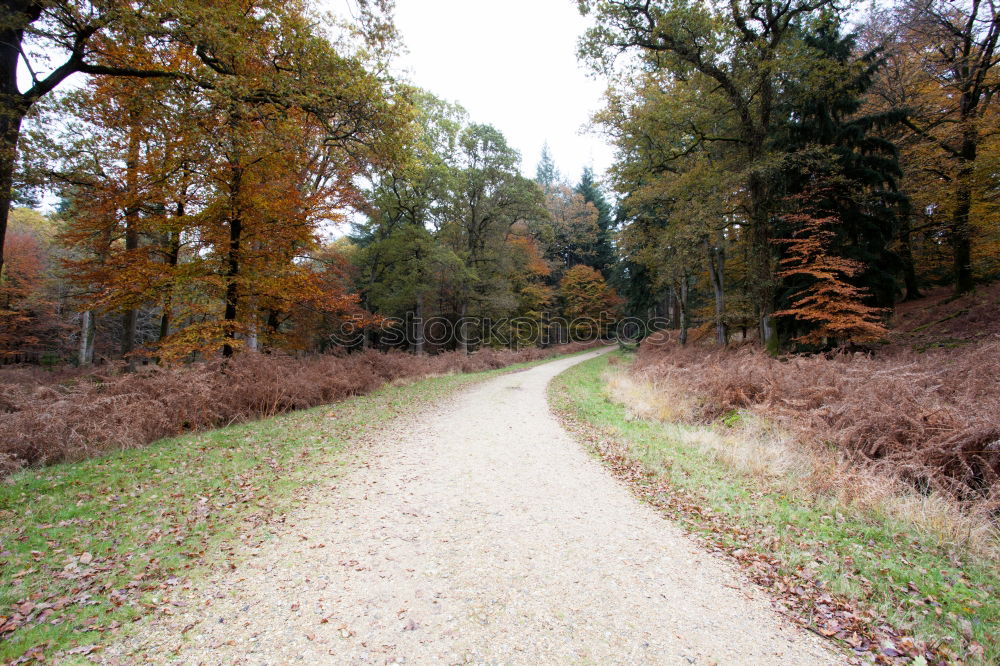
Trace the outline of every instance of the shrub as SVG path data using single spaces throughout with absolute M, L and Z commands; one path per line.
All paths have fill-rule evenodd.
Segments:
M 725 350 L 673 346 L 656 339 L 641 347 L 634 369 L 652 380 L 689 389 L 698 396 L 697 419 L 711 422 L 737 410 L 747 409 L 770 418 L 807 440 L 835 445 L 847 456 L 902 478 L 922 490 L 940 490 L 964 502 L 987 503 L 991 511 L 1000 508 L 1000 349 L 1000 337 L 994 337 L 959 349 L 916 352 L 907 348 L 887 348 L 874 355 L 855 353 L 774 358 L 751 345 Z
M 355 354 L 293 358 L 279 355 L 243 354 L 225 364 L 217 362 L 174 368 L 149 367 L 128 375 L 112 369 L 83 372 L 49 372 L 27 368 L 5 369 L 0 375 L 0 475 L 31 465 L 42 465 L 88 457 L 110 450 L 140 447 L 163 438 L 312 407 L 371 392 L 390 382 L 439 375 L 490 370 L 584 349 L 591 345 L 579 343 L 543 349 L 531 348 L 515 351 L 485 349 L 470 355 L 456 352 L 420 357 L 401 352 L 368 351 Z

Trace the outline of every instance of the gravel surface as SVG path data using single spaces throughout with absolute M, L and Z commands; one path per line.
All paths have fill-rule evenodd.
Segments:
M 308 506 L 289 516 L 275 539 L 241 554 L 248 558 L 236 570 L 220 573 L 187 592 L 173 616 L 158 616 L 127 642 L 107 648 L 100 658 L 110 663 L 148 662 L 282 664 L 296 663 L 523 664 L 832 664 L 846 661 L 822 640 L 776 615 L 764 594 L 746 583 L 727 561 L 707 553 L 619 484 L 562 429 L 548 409 L 545 392 L 549 379 L 597 352 L 540 365 L 477 385 L 418 418 L 397 421 L 361 449 L 354 469 L 314 494 Z

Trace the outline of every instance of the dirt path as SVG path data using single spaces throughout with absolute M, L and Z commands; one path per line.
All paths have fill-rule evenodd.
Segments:
M 395 424 L 366 453 L 366 462 L 285 523 L 285 535 L 253 551 L 247 564 L 205 582 L 171 618 L 159 618 L 132 642 L 107 649 L 102 658 L 111 662 L 176 660 L 183 663 L 354 663 L 655 664 L 816 664 L 844 662 L 817 637 L 790 625 L 724 561 L 700 550 L 678 530 L 636 499 L 573 441 L 549 413 L 544 392 L 549 379 L 589 355 L 552 362 L 479 385 L 419 418 Z

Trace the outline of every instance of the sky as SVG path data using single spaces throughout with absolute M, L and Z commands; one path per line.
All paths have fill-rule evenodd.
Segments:
M 593 113 L 601 107 L 604 84 L 588 76 L 585 67 L 576 61 L 577 38 L 584 32 L 589 22 L 579 14 L 574 0 L 396 0 L 396 23 L 408 51 L 397 63 L 411 82 L 448 101 L 457 102 L 469 112 L 471 121 L 495 125 L 522 154 L 522 171 L 532 178 L 544 143 L 548 143 L 554 159 L 563 176 L 573 183 L 578 181 L 584 167 L 591 166 L 600 175 L 612 164 L 613 150 L 602 137 L 584 131 Z

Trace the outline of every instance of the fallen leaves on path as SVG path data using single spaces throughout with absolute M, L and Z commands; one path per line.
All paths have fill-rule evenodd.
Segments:
M 821 636 L 842 641 L 861 658 L 888 665 L 904 664 L 959 665 L 965 663 L 963 657 L 952 653 L 944 646 L 919 641 L 890 625 L 874 610 L 841 595 L 834 594 L 804 566 L 791 567 L 774 555 L 757 550 L 761 543 L 760 533 L 740 525 L 734 520 L 705 506 L 701 498 L 671 485 L 630 456 L 627 447 L 608 432 L 577 420 L 564 412 L 557 415 L 565 427 L 594 450 L 617 478 L 625 482 L 635 494 L 685 527 L 713 552 L 723 554 L 736 561 L 752 581 L 766 590 L 790 619 Z M 983 647 L 973 642 L 967 646 L 969 656 L 981 655 Z M 691 530 L 693 522 L 701 529 Z

